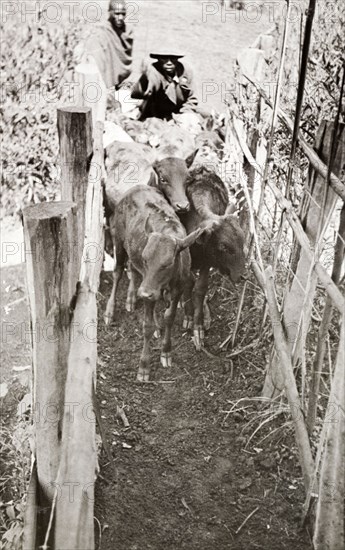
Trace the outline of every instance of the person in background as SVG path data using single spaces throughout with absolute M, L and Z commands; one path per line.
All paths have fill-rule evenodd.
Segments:
M 113 88 L 117 90 L 123 81 L 130 75 L 132 66 L 132 59 L 133 39 L 131 30 L 127 30 L 125 22 L 126 12 L 126 5 L 124 0 L 110 0 L 108 11 L 108 21 L 96 24 L 87 38 L 84 43 L 78 45 L 75 51 L 75 61 L 78 63 L 85 63 L 96 65 L 107 90 Z
M 192 73 L 189 67 L 179 60 L 185 56 L 170 49 L 164 49 L 150 54 L 150 58 L 156 60 L 156 62 L 144 64 L 141 76 L 132 89 L 131 97 L 135 99 L 143 99 L 142 103 L 140 107 L 140 121 L 152 117 L 168 120 L 172 119 L 173 114 L 195 111 L 198 105 L 198 101 L 194 92 L 194 87 Z

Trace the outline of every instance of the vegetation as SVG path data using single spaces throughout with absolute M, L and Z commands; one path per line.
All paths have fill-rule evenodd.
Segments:
M 68 93 L 73 50 L 76 45 L 80 29 L 80 23 L 67 21 L 59 26 L 43 24 L 39 21 L 32 20 L 22 23 L 19 16 L 9 18 L 1 38 L 1 47 L 2 53 L 1 70 L 2 78 L 0 111 L 1 115 L 0 132 L 2 143 L 2 156 L 1 177 L 2 191 L 1 206 L 4 214 L 16 213 L 27 204 L 56 199 L 59 192 L 59 178 L 58 141 L 56 129 L 56 109 L 59 103 Z

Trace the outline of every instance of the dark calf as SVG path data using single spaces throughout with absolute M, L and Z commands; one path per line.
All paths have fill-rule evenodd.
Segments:
M 157 177 L 155 180 L 151 180 L 150 185 L 156 187 L 161 191 L 178 214 L 184 213 L 189 210 L 189 202 L 186 193 L 185 185 L 189 174 L 188 170 L 194 160 L 197 151 L 195 151 L 185 159 L 169 156 L 156 161 L 153 166 Z
M 194 159 L 196 151 L 185 159 L 166 157 L 157 159 L 157 152 L 148 146 L 138 143 L 113 142 L 106 150 L 106 157 L 105 164 L 107 175 L 105 190 L 108 204 L 110 209 L 114 210 L 116 204 L 123 194 L 131 188 L 139 184 L 152 185 L 161 191 L 173 207 L 176 212 L 185 212 L 190 208 L 185 191 L 185 184 L 189 173 L 188 170 Z
M 114 317 L 117 286 L 122 275 L 126 259 L 130 262 L 132 275 L 128 300 L 134 303 L 136 298 L 136 288 L 140 282 L 138 294 L 144 301 L 144 320 L 143 325 L 144 343 L 137 378 L 140 382 L 149 380 L 150 362 L 149 344 L 155 329 L 154 314 L 155 304 L 164 292 L 170 296 L 170 304 L 164 315 L 164 333 L 161 352 L 161 362 L 163 366 L 171 366 L 171 331 L 179 299 L 191 276 L 190 270 L 191 266 L 190 254 L 188 248 L 206 229 L 196 229 L 187 236 L 184 228 L 173 209 L 158 190 L 147 186 L 136 186 L 126 193 L 116 206 L 116 210 L 110 221 L 111 232 L 116 248 L 117 263 L 114 272 L 114 280 L 112 292 L 106 308 L 105 320 L 108 324 Z
M 209 271 L 211 267 L 218 269 L 221 273 L 227 276 L 236 284 L 245 270 L 244 235 L 235 216 L 232 215 L 233 208 L 228 206 L 228 194 L 225 186 L 221 179 L 212 171 L 203 166 L 191 170 L 186 186 L 186 193 L 191 206 L 190 212 L 180 218 L 187 229 L 187 233 L 191 233 L 206 220 L 213 220 L 216 228 L 210 233 L 205 233 L 191 248 L 192 267 L 194 271 L 199 270 L 199 276 L 195 284 L 189 280 L 184 296 L 185 306 L 185 313 L 184 328 L 190 328 L 193 324 L 194 330 L 194 342 L 197 349 L 201 349 L 204 339 L 204 319 L 203 304 L 207 292 Z M 191 298 L 194 285 L 194 299 Z

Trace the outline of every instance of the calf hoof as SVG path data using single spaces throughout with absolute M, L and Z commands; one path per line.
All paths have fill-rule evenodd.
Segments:
M 114 320 L 114 315 L 111 315 L 106 312 L 103 317 L 105 325 L 109 326 Z
M 183 329 L 187 329 L 186 330 L 194 328 L 193 327 L 193 318 L 190 316 L 185 316 L 183 320 Z
M 205 331 L 209 331 L 211 327 L 211 318 L 209 317 L 210 318 L 205 318 L 204 321 L 204 329 Z
M 126 305 L 125 308 L 127 312 L 132 313 L 135 311 L 135 302 L 133 301 L 126 301 Z
M 193 339 L 196 350 L 199 351 L 201 350 L 204 344 L 204 328 L 202 327 L 198 327 L 194 329 L 194 335 Z
M 136 378 L 138 382 L 144 383 L 149 381 L 149 371 L 150 370 L 146 369 L 139 368 L 139 370 Z
M 168 367 L 172 367 L 172 357 L 170 352 L 162 352 L 161 355 L 160 360 L 162 367 L 166 368 Z

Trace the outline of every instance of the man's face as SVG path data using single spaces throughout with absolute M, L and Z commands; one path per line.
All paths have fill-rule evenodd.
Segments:
M 176 57 L 160 57 L 158 60 L 161 68 L 163 72 L 169 75 L 174 75 L 175 73 L 178 60 Z
M 118 28 L 123 28 L 125 24 L 126 10 L 125 4 L 121 2 L 117 1 L 112 1 L 109 7 L 109 19 L 114 26 Z

